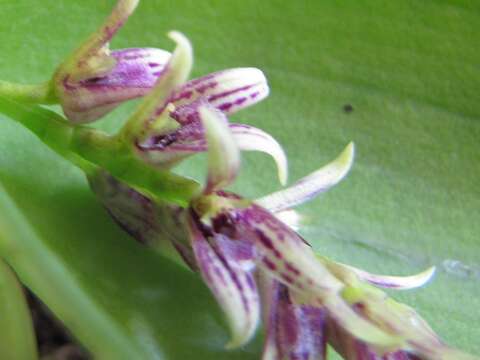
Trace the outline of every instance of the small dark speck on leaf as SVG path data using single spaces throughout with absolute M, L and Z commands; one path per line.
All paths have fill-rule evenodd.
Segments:
M 354 109 L 352 105 L 350 104 L 345 104 L 343 107 L 343 111 L 348 114 L 349 113 L 353 112 Z

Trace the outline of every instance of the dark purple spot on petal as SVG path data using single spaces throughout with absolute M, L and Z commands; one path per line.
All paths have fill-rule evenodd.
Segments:
M 237 99 L 234 104 L 236 105 L 240 105 L 244 103 L 247 99 L 246 97 L 242 97 L 242 98 Z
M 271 250 L 278 259 L 282 259 L 283 257 L 281 253 L 275 248 L 273 243 L 270 238 L 269 238 L 263 234 L 263 232 L 257 229 L 255 231 L 260 241 L 267 249 Z
M 292 264 L 289 262 L 285 262 L 285 268 L 289 271 L 298 276 L 299 274 L 300 276 L 300 271 Z
M 209 102 L 217 100 L 217 99 L 225 97 L 242 91 L 247 90 L 256 85 L 249 85 L 245 86 L 232 90 L 210 96 L 208 99 Z
M 276 271 L 277 269 L 276 265 L 271 261 L 267 258 L 263 258 L 262 261 L 267 267 L 269 269 L 272 271 Z
M 223 234 L 232 239 L 236 237 L 236 229 L 232 217 L 225 213 L 220 214 L 220 215 L 213 219 L 213 227 L 215 232 Z
M 288 283 L 289 284 L 294 284 L 295 282 L 293 278 L 288 275 L 284 273 L 281 273 L 280 275 L 282 279 Z
M 223 285 L 226 285 L 226 281 L 220 268 L 219 268 L 215 266 L 214 269 L 214 271 L 217 277 L 219 278 Z
M 219 110 L 224 111 L 228 111 L 233 105 L 232 103 L 224 103 L 217 107 Z
M 247 283 L 249 287 L 251 290 L 255 290 L 256 292 L 256 285 L 254 280 L 252 276 L 248 276 L 246 277 L 247 279 Z
M 217 82 L 211 82 L 204 85 L 200 86 L 194 89 L 201 94 L 202 94 L 209 89 L 211 89 L 215 88 L 218 84 Z

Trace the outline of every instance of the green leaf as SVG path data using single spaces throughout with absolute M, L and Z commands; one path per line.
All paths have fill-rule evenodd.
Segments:
M 33 360 L 37 359 L 37 354 L 36 343 L 29 309 L 27 305 L 23 290 L 15 275 L 6 263 L 0 260 L 0 327 L 2 331 L 0 338 L 0 357 L 4 359 Z
M 411 274 L 432 264 L 440 270 L 429 287 L 392 296 L 414 306 L 448 343 L 473 353 L 480 353 L 480 311 L 480 230 L 479 149 L 480 127 L 478 25 L 480 21 L 480 5 L 468 0 L 404 1 L 260 1 L 171 1 L 149 0 L 141 3 L 137 12 L 112 43 L 112 48 L 142 46 L 172 48 L 165 32 L 176 28 L 191 37 L 196 57 L 193 74 L 198 75 L 233 66 L 256 66 L 266 71 L 272 90 L 269 100 L 233 117 L 235 122 L 247 122 L 269 132 L 284 145 L 289 158 L 291 182 L 327 163 L 352 139 L 358 151 L 352 172 L 336 189 L 300 209 L 306 223 L 301 233 L 324 255 L 373 272 Z M 82 174 L 50 151 L 25 130 L 0 115 L 0 180 L 8 191 L 8 213 L 16 219 L 9 227 L 8 241 L 28 250 L 17 255 L 26 268 L 23 272 L 11 261 L 20 278 L 35 291 L 87 347 L 94 351 L 145 351 L 145 358 L 183 359 L 258 358 L 259 344 L 225 355 L 222 349 L 228 335 L 210 295 L 198 278 L 134 243 L 114 225 L 90 193 Z M 100 24 L 113 5 L 114 0 L 72 2 L 20 0 L 1 0 L 0 79 L 29 83 L 46 81 L 62 58 Z M 247 153 L 234 190 L 254 198 L 276 189 L 275 170 L 267 157 Z M 129 102 L 97 125 L 109 131 L 116 129 L 135 105 Z M 206 166 L 204 156 L 182 165 L 180 171 L 203 178 Z M 87 301 L 92 305 L 64 310 L 64 299 Z M 35 250 L 46 256 L 40 258 L 29 264 Z M 58 263 L 58 273 L 41 265 Z M 97 336 L 85 334 L 87 326 L 95 327 Z

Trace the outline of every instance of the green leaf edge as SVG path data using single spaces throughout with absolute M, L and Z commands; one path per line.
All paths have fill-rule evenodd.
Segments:
M 32 320 L 29 308 L 27 304 L 24 292 L 15 274 L 5 262 L 0 259 L 0 328 L 3 332 L 0 336 L 0 358 L 5 359 L 28 360 L 34 360 L 38 358 L 36 343 Z

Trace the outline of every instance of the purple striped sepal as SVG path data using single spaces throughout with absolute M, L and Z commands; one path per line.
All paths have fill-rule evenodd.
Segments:
M 103 169 L 88 174 L 90 188 L 115 222 L 126 232 L 143 245 L 156 249 L 173 256 L 175 260 L 182 260 L 191 270 L 197 270 L 196 263 L 188 238 L 188 234 L 183 220 L 185 210 L 167 203 L 158 203 L 139 190 L 133 188 L 114 177 Z M 179 254 L 182 259 L 177 259 Z
M 294 304 L 290 291 L 287 287 L 263 272 L 258 272 L 257 277 L 261 291 L 263 318 L 265 329 L 265 341 L 261 360 L 275 360 L 279 359 L 292 360 L 322 360 L 326 359 L 327 344 L 326 331 L 327 312 L 324 308 L 298 304 Z
M 170 56 L 167 51 L 151 48 L 136 48 L 110 51 L 109 43 L 113 37 L 125 23 L 138 4 L 139 0 L 119 0 L 112 12 L 99 29 L 95 32 L 72 53 L 57 69 L 52 80 L 54 92 L 60 103 L 67 118 L 76 123 L 84 123 L 94 121 L 106 114 L 124 101 L 145 95 L 153 88 L 157 80 L 162 74 Z
M 171 94 L 166 102 L 174 105 L 176 109 L 170 115 L 181 124 L 186 124 L 199 120 L 197 108 L 191 105 L 197 101 L 202 99 L 215 108 L 228 115 L 255 104 L 267 97 L 269 93 L 269 88 L 265 77 L 262 71 L 256 68 L 235 68 L 217 72 L 189 81 Z
M 65 114 L 69 120 L 78 123 L 84 123 L 97 120 L 125 101 L 146 95 L 154 86 L 166 65 L 170 56 L 169 52 L 160 49 L 150 48 L 132 48 L 112 51 L 110 55 L 115 64 L 109 71 L 99 73 L 94 71 L 87 77 L 80 80 L 73 80 L 67 72 L 57 85 L 57 93 Z
M 231 332 L 231 339 L 226 348 L 234 348 L 246 344 L 253 336 L 257 328 L 260 317 L 260 304 L 258 292 L 254 277 L 254 249 L 250 244 L 233 240 L 226 236 L 213 232 L 211 228 L 202 225 L 194 214 L 190 219 L 188 224 L 191 243 L 198 267 L 203 279 L 212 292 L 226 316 Z

